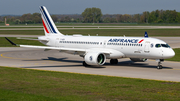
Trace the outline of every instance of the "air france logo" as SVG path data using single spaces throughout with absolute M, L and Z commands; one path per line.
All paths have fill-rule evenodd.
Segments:
M 107 42 L 116 42 L 129 43 L 140 43 L 145 40 L 143 39 L 139 41 L 139 39 L 111 39 Z
M 91 55 L 89 58 L 91 62 L 93 58 L 92 57 Z

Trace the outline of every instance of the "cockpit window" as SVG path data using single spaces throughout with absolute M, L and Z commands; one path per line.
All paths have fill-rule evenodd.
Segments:
M 171 47 L 167 44 L 156 44 L 155 47 L 158 48 L 162 47 L 169 48 Z
M 155 46 L 156 48 L 160 48 L 162 46 L 160 44 L 156 44 Z
M 166 48 L 170 48 L 171 47 L 167 44 L 161 44 L 161 46 Z

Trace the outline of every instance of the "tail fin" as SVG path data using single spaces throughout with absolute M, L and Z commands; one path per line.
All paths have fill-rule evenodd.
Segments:
M 148 36 L 147 32 L 145 32 L 144 37 L 147 38 L 148 38 Z
M 52 19 L 45 6 L 40 6 L 40 11 L 41 15 L 44 28 L 44 31 L 46 36 L 54 34 L 63 35 L 63 34 L 59 32 Z

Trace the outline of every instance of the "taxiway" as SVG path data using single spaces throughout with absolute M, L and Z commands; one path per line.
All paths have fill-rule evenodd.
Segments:
M 107 60 L 107 63 L 101 67 L 96 67 L 90 66 L 92 67 L 86 67 L 82 66 L 82 64 L 83 58 L 80 57 L 76 55 L 66 54 L 67 53 L 62 53 L 56 50 L 45 51 L 41 49 L 18 48 L 5 48 L 1 47 L 0 50 L 1 57 L 0 58 L 0 66 L 5 66 L 22 68 L 35 69 L 43 70 L 58 71 L 66 72 L 81 73 L 86 74 L 101 75 L 114 76 L 125 77 L 136 78 L 151 79 L 156 80 L 175 81 L 180 82 L 180 63 L 178 62 L 173 62 L 167 61 L 163 62 L 163 69 L 161 70 L 156 69 L 157 63 L 155 60 L 150 60 L 146 62 L 140 62 L 134 63 L 132 62 L 128 59 L 119 59 L 119 63 L 116 65 L 110 65 L 109 60 Z

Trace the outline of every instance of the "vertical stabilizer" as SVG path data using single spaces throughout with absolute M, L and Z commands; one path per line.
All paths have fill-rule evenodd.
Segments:
M 42 19 L 42 22 L 44 27 L 44 31 L 46 36 L 49 35 L 55 34 L 62 35 L 63 35 L 63 34 L 59 32 L 52 19 L 45 6 L 40 6 L 40 11 Z
M 147 32 L 145 32 L 144 37 L 147 38 L 148 38 L 148 36 Z

